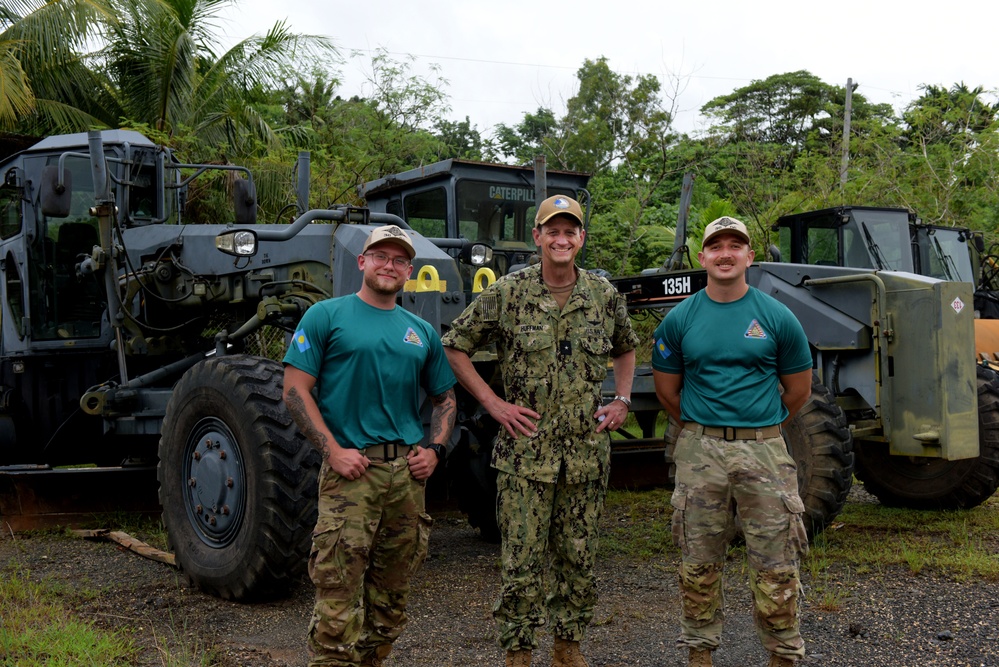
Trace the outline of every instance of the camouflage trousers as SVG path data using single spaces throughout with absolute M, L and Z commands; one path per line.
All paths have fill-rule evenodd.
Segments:
M 505 649 L 532 649 L 538 646 L 536 630 L 548 622 L 553 636 L 580 642 L 592 618 L 597 596 L 593 568 L 597 548 L 598 526 L 606 490 L 607 479 L 567 485 L 563 470 L 556 483 L 547 483 L 499 472 L 497 481 L 498 491 L 497 519 L 502 537 L 501 558 L 501 590 L 493 609 L 500 645 Z
M 425 483 L 412 479 L 406 458 L 400 457 L 392 461 L 373 460 L 362 477 L 353 481 L 347 480 L 324 464 L 319 477 L 319 510 L 308 567 L 310 576 L 316 587 L 316 601 L 309 629 L 310 666 L 355 666 L 372 656 L 384 657 L 407 623 L 406 607 L 410 591 L 410 579 L 426 558 L 432 521 L 425 511 Z
M 807 537 L 802 518 L 804 508 L 797 489 L 796 466 L 781 437 L 729 441 L 704 435 L 700 426 L 695 430 L 685 428 L 680 434 L 675 450 L 676 486 L 671 502 L 674 509 L 672 522 L 673 538 L 683 554 L 679 574 L 682 634 L 677 643 L 682 647 L 713 649 L 719 647 L 724 616 L 722 578 L 728 545 L 736 533 L 735 512 L 746 542 L 750 584 L 754 602 L 754 620 L 758 635 L 766 651 L 791 658 L 804 656 L 804 643 L 799 630 L 801 587 L 799 575 L 799 559 L 808 552 Z

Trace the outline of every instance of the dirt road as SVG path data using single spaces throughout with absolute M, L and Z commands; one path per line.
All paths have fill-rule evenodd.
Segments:
M 0 568 L 14 568 L 34 579 L 59 580 L 71 590 L 99 593 L 69 597 L 80 614 L 107 628 L 125 628 L 146 647 L 141 665 L 162 665 L 163 650 L 178 656 L 213 649 L 216 666 L 287 667 L 305 665 L 304 634 L 311 611 L 312 586 L 305 581 L 295 587 L 286 601 L 253 605 L 231 604 L 183 587 L 175 570 L 122 550 L 114 544 L 61 537 L 5 534 L 0 540 Z M 917 575 L 898 569 L 862 574 L 835 564 L 813 581 L 807 572 L 804 581 L 809 598 L 802 619 L 809 655 L 804 664 L 861 667 L 999 666 L 999 582 L 953 581 L 931 572 Z M 415 582 L 410 624 L 387 664 L 394 667 L 463 667 L 502 664 L 502 654 L 495 645 L 490 606 L 498 585 L 498 547 L 481 541 L 459 516 L 447 514 L 436 517 L 430 557 Z M 685 665 L 685 655 L 672 646 L 676 633 L 676 555 L 653 560 L 604 559 L 599 562 L 600 598 L 595 621 L 584 647 L 593 667 L 660 667 Z M 719 667 L 766 665 L 766 658 L 752 629 L 745 571 L 735 561 L 728 566 L 726 588 L 728 614 L 722 648 L 714 657 Z M 534 659 L 534 666 L 550 665 L 548 636 Z M 838 600 L 840 610 L 823 610 L 826 599 Z M 631 517 L 607 515 L 606 521 L 630 521 Z

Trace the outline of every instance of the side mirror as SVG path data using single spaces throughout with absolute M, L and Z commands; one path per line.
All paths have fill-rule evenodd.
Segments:
M 975 248 L 979 253 L 985 253 L 985 244 L 983 236 L 980 234 L 976 234 L 972 236 L 972 241 Z
M 41 212 L 46 216 L 59 218 L 66 217 L 70 214 L 72 194 L 72 173 L 65 170 L 60 174 L 58 166 L 54 165 L 43 166 L 40 187 Z
M 255 224 L 257 216 L 257 204 L 254 183 L 248 179 L 237 178 L 233 184 L 234 206 L 235 212 L 236 224 L 243 225 Z

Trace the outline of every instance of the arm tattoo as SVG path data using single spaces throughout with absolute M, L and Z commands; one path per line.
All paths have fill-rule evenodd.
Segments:
M 430 443 L 446 444 L 449 440 L 456 421 L 456 402 L 454 389 L 452 388 L 441 394 L 430 397 L 433 407 L 431 416 L 430 433 Z
M 324 459 L 328 459 L 330 455 L 330 448 L 325 435 L 318 430 L 308 415 L 304 401 L 296 388 L 292 387 L 288 392 L 285 403 L 288 411 L 302 432 L 313 445 L 323 455 Z

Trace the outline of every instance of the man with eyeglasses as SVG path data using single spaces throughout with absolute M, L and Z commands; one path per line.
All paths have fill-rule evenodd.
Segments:
M 326 665 L 376 667 L 382 662 L 407 622 L 406 610 L 411 578 L 426 558 L 431 519 L 425 512 L 424 495 L 426 481 L 444 457 L 455 419 L 454 377 L 433 326 L 396 304 L 396 295 L 410 276 L 416 252 L 408 233 L 391 224 L 371 231 L 357 260 L 364 281 L 358 293 L 317 303 L 306 312 L 285 356 L 284 400 L 300 429 L 323 455 L 319 484 L 319 513 L 309 560 L 309 573 L 316 587 L 316 602 L 309 630 L 310 666 Z M 421 387 L 432 402 L 430 434 L 425 446 L 420 397 Z
M 452 324 L 444 339 L 446 353 L 461 384 L 501 426 L 493 448 L 492 466 L 498 470 L 497 519 L 502 538 L 500 596 L 494 607 L 499 643 L 506 651 L 506 667 L 530 667 L 540 626 L 546 625 L 554 638 L 552 667 L 588 667 L 579 645 L 593 616 L 597 594 L 593 571 L 599 523 L 610 467 L 610 433 L 620 428 L 628 415 L 638 339 L 632 329 L 624 299 L 607 280 L 579 268 L 573 263 L 585 239 L 582 210 L 574 199 L 560 194 L 544 200 L 538 208 L 533 234 L 542 262 L 505 276 L 483 291 Z M 493 342 L 497 346 L 503 389 L 499 396 L 473 366 L 470 355 Z M 611 361 L 617 396 L 605 406 L 600 392 Z

